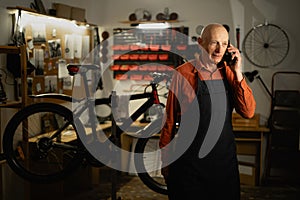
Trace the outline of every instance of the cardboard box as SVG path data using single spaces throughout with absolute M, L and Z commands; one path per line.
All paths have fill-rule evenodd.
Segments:
M 241 184 L 255 186 L 258 184 L 259 176 L 259 171 L 258 166 L 259 168 L 259 162 L 258 158 L 260 149 L 260 147 L 259 143 L 255 142 L 239 141 L 237 141 L 237 154 L 239 164 L 240 180 Z
M 257 142 L 243 141 L 239 141 L 239 139 L 237 139 L 236 144 L 237 150 L 237 154 L 248 155 L 259 155 L 260 148 L 260 144 Z
M 240 163 L 239 166 L 240 183 L 243 185 L 249 185 L 254 186 L 258 185 L 258 171 L 255 166 L 254 166 L 249 163 Z
M 55 8 L 56 12 L 56 17 L 66 18 L 67 19 L 71 19 L 71 15 L 72 7 L 64 4 L 57 3 L 53 3 L 52 6 L 54 10 Z
M 71 19 L 82 22 L 86 21 L 85 20 L 85 9 L 74 7 L 72 7 L 71 12 Z

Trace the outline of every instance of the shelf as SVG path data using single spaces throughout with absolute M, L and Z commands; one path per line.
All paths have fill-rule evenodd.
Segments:
M 236 138 L 235 141 L 242 142 L 261 142 L 261 139 L 249 138 Z
M 121 23 L 128 24 L 140 24 L 155 23 L 163 23 L 167 22 L 168 23 L 178 23 L 181 21 L 175 20 L 154 20 L 144 21 L 140 21 L 136 20 L 138 21 L 120 21 Z
M 94 31 L 96 34 L 96 29 L 87 23 L 64 18 L 39 13 L 32 9 L 17 6 L 15 7 L 7 7 L 7 11 L 12 19 L 12 26 L 16 28 L 19 19 L 19 26 L 24 28 L 24 31 L 19 43 L 25 43 L 24 45 L 29 48 L 31 44 L 30 51 L 28 48 L 28 55 L 25 47 L 25 55 L 27 55 L 28 59 L 25 57 L 24 62 L 28 63 L 27 60 L 34 64 L 36 69 L 32 71 L 33 67 L 29 66 L 28 71 L 30 74 L 20 82 L 30 84 L 29 91 L 25 90 L 25 94 L 39 94 L 49 92 L 63 93 L 66 94 L 71 95 L 72 91 L 72 80 L 69 79 L 64 81 L 59 77 L 59 71 L 57 66 L 60 65 L 60 59 L 66 63 L 79 63 L 84 57 L 90 53 L 94 44 Z M 69 45 L 74 48 L 69 48 L 68 44 L 73 43 L 77 38 L 77 36 L 80 36 L 80 40 L 84 41 L 83 45 L 90 48 L 87 50 L 83 48 L 78 49 L 74 45 Z M 21 53 L 17 47 L 9 46 L 7 47 L 0 48 L 0 53 Z M 18 69 L 14 63 L 14 58 L 10 58 L 9 68 L 17 69 L 16 77 L 20 77 Z M 36 55 L 42 55 L 38 62 Z M 86 42 L 84 37 L 89 37 Z M 90 57 L 90 59 L 94 59 L 94 57 Z M 51 83 L 53 87 L 49 87 Z
M 17 6 L 15 7 L 7 7 L 7 8 L 11 13 L 12 14 L 17 12 L 15 11 L 21 11 L 26 12 L 32 15 L 48 17 L 48 18 L 52 18 L 66 20 L 72 22 L 76 22 L 74 23 L 80 26 L 86 25 L 94 27 L 98 25 L 87 23 L 88 22 L 83 22 L 70 19 L 58 17 L 50 15 L 38 13 L 36 10 L 24 7 Z
M 114 78 L 118 80 L 150 80 L 149 73 L 157 71 L 171 74 L 176 67 L 183 63 L 183 61 L 179 54 L 173 53 L 178 51 L 185 52 L 187 46 L 185 45 L 183 50 L 181 47 L 182 46 L 180 42 L 187 44 L 187 37 L 183 37 L 175 32 L 174 31 L 182 32 L 188 35 L 188 27 L 176 27 L 171 30 L 168 28 L 161 30 L 152 29 L 151 31 L 139 29 L 120 28 L 114 29 L 114 44 L 112 47 L 113 53 L 112 58 L 114 62 L 111 68 L 114 74 Z M 166 21 L 143 21 L 143 23 L 149 23 L 164 22 Z M 132 21 L 126 21 L 123 23 L 132 23 Z M 169 22 L 178 22 L 176 19 Z M 138 20 L 133 22 L 139 22 Z M 177 37 L 178 41 L 175 40 Z
M 0 53 L 3 54 L 19 54 L 20 56 L 20 63 L 21 77 L 21 81 L 22 83 L 26 80 L 27 72 L 26 73 L 27 66 L 26 51 L 26 47 L 27 46 L 23 45 L 19 47 L 13 46 L 0 46 Z M 26 106 L 26 95 L 22 95 L 22 97 L 21 101 L 7 101 L 1 102 L 0 106 L 1 112 L 2 112 L 2 109 L 7 108 L 12 108 L 21 109 L 25 104 Z M 0 153 L 0 169 L 2 172 L 2 165 L 6 163 L 5 157 L 3 153 Z M 22 84 L 20 88 L 22 94 L 26 94 L 25 91 L 27 91 L 27 84 Z M 0 192 L 2 195 L 3 191 L 2 187 L 3 183 L 3 176 L 1 172 L 0 177 Z M 0 138 L 0 150 L 2 150 L 2 135 Z M 0 132 L 2 132 L 2 128 L 1 125 L 3 124 L 0 124 Z M 2 113 L 0 113 L 0 120 L 2 123 L 1 115 Z
M 8 101 L 0 103 L 0 108 L 20 108 L 22 104 L 22 102 L 20 101 Z
M 18 47 L 16 46 L 8 46 L 4 45 L 6 46 L 0 46 L 0 53 L 3 54 L 19 54 L 20 56 L 20 67 L 21 73 L 20 71 L 21 77 L 21 83 L 26 83 L 27 79 L 27 60 L 26 53 L 27 55 L 26 46 L 24 45 Z M 27 99 L 26 95 L 22 95 L 21 101 L 9 101 L 1 102 L 0 107 L 3 108 L 20 108 L 26 105 Z M 26 94 L 27 90 L 27 84 L 22 84 L 21 91 L 22 94 Z
M 6 53 L 4 54 L 18 54 L 20 53 L 20 49 L 18 47 L 14 46 L 0 46 L 0 53 L 2 54 Z

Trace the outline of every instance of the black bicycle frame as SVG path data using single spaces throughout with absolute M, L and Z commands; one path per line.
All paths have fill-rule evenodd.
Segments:
M 116 135 L 118 137 L 126 130 L 130 127 L 133 122 L 135 121 L 143 114 L 153 105 L 156 104 L 160 104 L 158 93 L 155 82 L 151 81 L 150 85 L 152 90 L 151 92 L 146 92 L 138 94 L 133 94 L 131 95 L 129 100 L 136 100 L 148 98 L 148 100 L 144 103 L 133 113 L 132 113 L 130 117 L 126 118 L 120 126 L 117 126 Z M 86 105 L 77 110 L 74 111 L 74 116 L 75 118 L 80 117 L 80 116 L 87 107 L 89 110 L 89 116 L 93 116 L 94 114 L 94 109 L 93 109 L 95 105 L 108 104 L 106 105 L 118 106 L 116 105 L 112 105 L 112 94 L 110 97 L 106 98 L 101 98 L 97 99 L 89 98 L 90 96 L 90 91 L 87 84 L 84 84 L 84 88 L 86 93 L 86 97 L 89 99 L 85 102 Z M 32 95 L 31 98 L 47 98 L 58 99 L 70 102 L 80 102 L 84 100 L 85 99 L 76 99 L 70 96 L 62 94 L 48 93 L 49 94 Z M 88 79 L 87 81 L 86 71 L 82 71 L 84 72 L 78 72 L 82 74 L 83 82 L 87 83 Z M 96 131 L 96 126 L 92 126 L 92 131 Z

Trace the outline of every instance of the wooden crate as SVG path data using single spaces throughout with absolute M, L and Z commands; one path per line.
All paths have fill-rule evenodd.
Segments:
M 66 18 L 67 19 L 71 19 L 71 12 L 72 8 L 71 6 L 59 3 L 53 3 L 52 6 L 56 11 L 56 17 Z
M 235 127 L 252 127 L 256 128 L 259 127 L 260 116 L 259 114 L 255 114 L 252 118 L 248 119 L 243 118 L 242 116 L 237 113 L 233 113 L 232 116 L 232 125 Z

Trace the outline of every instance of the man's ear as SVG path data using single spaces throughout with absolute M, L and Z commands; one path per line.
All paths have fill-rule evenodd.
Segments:
M 203 41 L 201 37 L 198 37 L 197 41 L 199 45 L 200 44 L 201 45 Z

